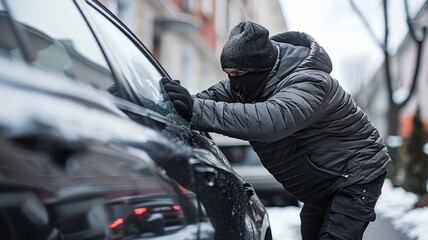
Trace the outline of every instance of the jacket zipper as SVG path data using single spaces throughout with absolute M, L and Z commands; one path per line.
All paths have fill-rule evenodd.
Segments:
M 306 154 L 304 154 L 305 157 L 307 161 L 310 165 L 310 166 L 316 170 L 332 175 L 345 178 L 349 178 L 349 175 L 350 174 L 337 172 L 323 168 L 317 166 L 310 160 Z

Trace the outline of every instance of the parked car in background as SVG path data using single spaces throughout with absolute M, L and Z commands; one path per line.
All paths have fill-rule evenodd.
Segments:
M 3 239 L 226 239 L 271 239 L 269 219 L 264 207 L 251 185 L 236 173 L 207 133 L 191 130 L 189 124 L 177 114 L 159 80 L 170 77 L 139 40 L 121 22 L 99 3 L 93 0 L 0 0 L 0 94 L 3 100 L 0 104 L 0 227 Z
M 164 235 L 167 229 L 179 228 L 185 224 L 184 212 L 180 204 L 167 198 L 160 200 L 160 199 L 145 195 L 136 195 L 134 196 L 127 196 L 113 199 L 106 202 L 107 213 L 108 213 L 111 232 L 113 238 L 119 238 L 123 236 L 132 236 L 151 235 L 160 236 Z
M 298 206 L 298 201 L 296 197 L 284 189 L 284 188 L 262 164 L 260 159 L 249 143 L 246 141 L 217 134 L 211 133 L 212 137 L 231 164 L 234 170 L 248 182 L 253 186 L 257 194 L 264 204 L 266 206 L 277 206 L 281 207 L 288 206 Z

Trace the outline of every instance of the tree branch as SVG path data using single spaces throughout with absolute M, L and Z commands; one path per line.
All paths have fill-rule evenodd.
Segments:
M 388 9 L 388 2 L 387 0 L 383 0 L 384 25 L 384 38 L 383 49 L 385 65 L 385 79 L 387 86 L 388 95 L 390 104 L 392 105 L 396 105 L 396 104 L 393 99 L 393 95 L 392 78 L 391 74 L 390 63 L 391 59 L 390 58 L 388 46 L 389 36 L 389 30 Z
M 427 30 L 425 27 L 418 31 L 420 31 L 420 35 L 416 37 L 415 29 L 414 31 L 413 23 L 410 17 L 408 4 L 408 0 L 404 0 L 405 5 L 406 21 L 408 26 L 409 32 L 409 33 L 412 38 L 416 42 L 417 46 L 416 62 L 414 72 L 413 70 L 412 84 L 408 95 L 405 100 L 399 103 L 398 102 L 400 108 L 404 106 L 409 100 L 413 94 L 415 90 L 417 85 L 417 81 L 419 74 L 421 60 L 423 49 L 423 44 L 426 38 Z
M 373 30 L 368 22 L 368 21 L 355 3 L 354 0 L 349 0 L 351 7 L 353 10 L 361 20 L 364 26 L 365 27 L 369 34 L 378 45 L 379 45 L 383 50 L 384 46 L 376 37 Z
M 404 0 L 405 9 L 406 17 L 406 21 L 409 31 L 410 35 L 416 42 L 420 42 L 422 39 L 419 38 L 421 37 L 416 36 L 416 33 L 414 29 L 412 20 L 410 16 L 408 2 L 408 0 Z

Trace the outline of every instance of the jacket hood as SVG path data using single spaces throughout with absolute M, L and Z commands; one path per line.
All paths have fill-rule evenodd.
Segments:
M 271 39 L 279 50 L 276 62 L 269 76 L 269 79 L 261 97 L 265 97 L 271 93 L 275 88 L 278 82 L 282 81 L 285 78 L 292 72 L 309 69 L 320 70 L 329 73 L 332 71 L 332 63 L 330 57 L 320 45 L 308 34 L 301 32 L 289 31 L 291 32 L 286 32 L 272 36 Z
M 329 56 L 321 46 L 309 35 L 305 33 L 292 31 L 279 34 L 271 37 L 271 39 L 275 42 L 288 44 L 296 48 L 299 47 L 303 47 L 309 49 L 309 53 L 303 61 L 299 65 L 296 70 L 302 70 L 309 69 L 320 70 L 331 74 L 332 68 L 332 64 L 331 60 Z M 285 58 L 289 58 L 286 55 Z

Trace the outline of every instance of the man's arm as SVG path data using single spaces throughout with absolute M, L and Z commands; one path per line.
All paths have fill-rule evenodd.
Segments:
M 218 102 L 207 99 L 195 98 L 191 122 L 192 128 L 220 133 L 229 136 L 246 140 L 255 141 L 274 141 L 288 136 L 308 126 L 312 123 L 320 119 L 323 115 L 322 111 L 327 89 L 325 80 L 305 75 L 295 77 L 287 82 L 287 86 L 285 86 L 266 101 L 252 104 Z
M 233 102 L 235 101 L 233 95 L 230 90 L 230 86 L 229 81 L 227 78 L 226 80 L 220 81 L 220 82 L 201 92 L 196 94 L 195 96 L 196 98 L 205 99 L 209 99 L 218 102 Z

